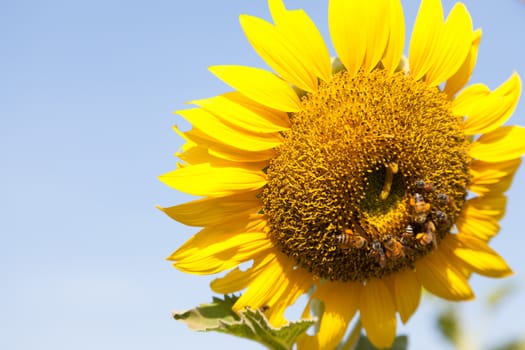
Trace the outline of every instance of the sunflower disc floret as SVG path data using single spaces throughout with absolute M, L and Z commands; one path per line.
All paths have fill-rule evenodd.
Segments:
M 389 77 L 381 68 L 367 74 L 361 73 L 352 77 L 345 71 L 338 73 L 329 84 L 321 84 L 318 91 L 303 97 L 303 110 L 290 116 L 292 127 L 285 134 L 285 139 L 267 170 L 268 184 L 263 193 L 264 210 L 270 225 L 270 237 L 283 252 L 294 259 L 298 265 L 324 279 L 347 281 L 362 281 L 412 267 L 416 259 L 431 252 L 449 231 L 465 200 L 469 177 L 468 143 L 463 132 L 460 119 L 452 115 L 449 99 L 436 88 L 414 80 L 401 71 Z

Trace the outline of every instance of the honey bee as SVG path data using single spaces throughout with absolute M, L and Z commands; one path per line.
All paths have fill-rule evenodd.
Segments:
M 369 253 L 371 257 L 375 258 L 380 267 L 383 268 L 386 266 L 386 262 L 387 262 L 385 254 L 380 242 L 378 240 L 374 240 L 374 242 L 373 242 Z
M 423 197 L 420 193 L 416 193 L 413 197 L 410 198 L 410 204 L 413 208 L 414 215 L 413 218 L 416 223 L 421 224 L 425 223 L 426 220 L 430 210 L 430 204 L 426 203 Z
M 435 190 L 434 186 L 430 183 L 428 183 L 422 180 L 416 180 L 415 183 L 415 185 L 418 190 L 422 190 L 428 193 L 434 192 Z
M 446 222 L 448 219 L 447 214 L 440 210 L 437 210 L 436 213 L 436 217 L 439 222 Z
M 409 224 L 410 225 L 407 225 L 404 232 L 402 233 L 400 242 L 405 245 L 407 245 L 414 236 L 414 231 L 413 226 Z
M 446 194 L 444 193 L 439 193 L 437 196 L 438 201 L 442 204 L 444 205 L 448 205 L 452 203 L 452 201 L 450 197 Z
M 386 250 L 386 256 L 389 258 L 397 259 L 405 256 L 404 247 L 401 243 L 391 236 L 390 235 L 386 237 L 388 238 L 383 242 L 383 244 Z
M 335 237 L 341 249 L 349 249 L 352 247 L 358 249 L 362 248 L 367 244 L 367 240 L 363 237 L 359 235 L 353 233 L 352 229 L 346 228 L 348 229 L 345 229 L 343 234 L 338 235 Z
M 437 244 L 435 232 L 436 228 L 433 222 L 429 220 L 425 224 L 425 232 L 418 233 L 416 236 L 416 240 L 423 246 L 427 246 L 430 244 L 432 244 L 434 248 L 437 248 Z

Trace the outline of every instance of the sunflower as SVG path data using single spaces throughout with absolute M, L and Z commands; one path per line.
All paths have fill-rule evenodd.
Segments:
M 177 269 L 194 274 L 228 273 L 210 283 L 215 293 L 243 292 L 233 309 L 263 308 L 270 323 L 279 327 L 287 322 L 283 312 L 303 294 L 310 295 L 303 316 L 310 317 L 310 302 L 316 298 L 325 304 L 317 334 L 303 336 L 299 341 L 299 349 L 333 349 L 340 341 L 357 313 L 371 342 L 380 349 L 390 346 L 395 338 L 397 314 L 405 323 L 418 308 L 422 289 L 448 300 L 460 301 L 474 298 L 468 280 L 472 273 L 499 278 L 512 273 L 506 262 L 487 244 L 497 232 L 506 208 L 506 192 L 525 152 L 525 127 L 504 125 L 517 105 L 522 85 L 516 73 L 494 91 L 482 84 L 467 85 L 476 62 L 482 31 L 473 29 L 471 17 L 463 4 L 455 4 L 445 21 L 440 0 L 422 0 L 413 31 L 406 59 L 403 55 L 405 31 L 401 1 L 363 1 L 329 0 L 329 30 L 337 58 L 332 59 L 326 44 L 313 22 L 303 10 L 287 10 L 281 0 L 268 0 L 273 23 L 243 14 L 239 21 L 251 45 L 274 72 L 247 66 L 212 66 L 210 71 L 234 90 L 215 97 L 191 101 L 196 107 L 176 112 L 193 125 L 190 131 L 174 130 L 186 141 L 178 155 L 182 162 L 177 169 L 159 178 L 170 187 L 202 198 L 186 203 L 161 209 L 173 219 L 190 226 L 204 227 L 169 257 Z

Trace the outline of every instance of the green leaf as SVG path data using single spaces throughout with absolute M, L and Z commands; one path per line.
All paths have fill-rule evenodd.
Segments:
M 354 350 L 376 350 L 377 348 L 372 345 L 366 336 L 362 335 L 361 335 Z M 406 350 L 408 346 L 408 337 L 403 335 L 404 336 L 399 336 L 395 339 L 393 344 L 390 350 Z
M 309 320 L 303 320 L 290 323 L 280 328 L 276 328 L 270 325 L 263 312 L 259 310 L 246 309 L 238 314 L 232 311 L 232 306 L 238 298 L 237 296 L 225 296 L 224 300 L 214 297 L 212 303 L 198 306 L 197 308 L 180 313 L 174 313 L 174 319 L 183 321 L 192 329 L 200 331 L 216 331 L 237 336 L 255 341 L 273 350 L 289 350 L 296 341 L 298 337 L 306 331 L 315 321 Z
M 444 310 L 438 315 L 437 324 L 438 328 L 441 332 L 442 336 L 453 344 L 457 344 L 460 334 L 460 325 L 457 313 L 453 308 L 449 307 Z
M 210 304 L 203 304 L 193 309 L 179 313 L 173 313 L 173 317 L 177 320 L 185 322 L 191 330 L 204 331 L 219 327 L 220 327 L 221 322 L 234 322 L 239 320 L 240 318 L 231 308 L 239 297 L 233 296 L 225 296 L 224 300 L 219 298 L 213 297 L 213 302 Z

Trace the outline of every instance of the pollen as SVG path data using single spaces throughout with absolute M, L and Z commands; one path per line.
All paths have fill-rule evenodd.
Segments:
M 318 90 L 302 97 L 302 111 L 290 115 L 292 128 L 283 134 L 285 139 L 267 169 L 268 184 L 262 192 L 263 210 L 269 221 L 269 237 L 282 252 L 294 259 L 297 265 L 324 279 L 344 281 L 365 281 L 372 277 L 382 277 L 401 270 L 413 268 L 416 260 L 436 249 L 442 239 L 450 232 L 465 200 L 469 178 L 468 142 L 461 127 L 462 120 L 451 113 L 450 101 L 439 89 L 413 79 L 402 71 L 389 76 L 384 70 L 377 69 L 369 73 L 361 72 L 352 77 L 345 71 L 338 72 L 329 83 L 321 82 Z

